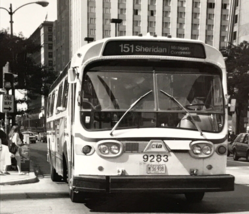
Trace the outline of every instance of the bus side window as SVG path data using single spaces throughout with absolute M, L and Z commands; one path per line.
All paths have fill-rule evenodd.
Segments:
M 55 93 L 54 91 L 52 94 L 50 106 L 49 113 L 50 117 L 51 116 L 53 115 L 54 107 Z
M 59 112 L 58 107 L 61 107 L 62 101 L 62 88 L 63 84 L 61 83 L 59 87 L 57 98 L 56 109 L 56 113 L 57 115 L 60 111 Z
M 47 105 L 46 116 L 49 117 L 50 117 L 50 112 L 49 111 L 50 107 L 50 103 L 51 97 L 50 95 L 47 100 Z
M 66 110 L 67 106 L 68 96 L 68 91 L 69 83 L 68 85 L 68 80 L 66 77 L 64 84 L 64 89 L 62 95 L 62 108 L 63 106 Z

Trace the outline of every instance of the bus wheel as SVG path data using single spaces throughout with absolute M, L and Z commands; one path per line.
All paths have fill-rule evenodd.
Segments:
M 203 198 L 205 193 L 203 192 L 199 192 L 201 193 L 185 193 L 185 196 L 188 202 L 197 203 L 197 202 L 201 202 Z
M 233 152 L 233 159 L 237 161 L 239 158 L 235 149 Z
M 51 163 L 50 165 L 50 169 L 51 179 L 53 182 L 60 181 L 61 181 L 62 177 L 58 174 L 52 165 Z

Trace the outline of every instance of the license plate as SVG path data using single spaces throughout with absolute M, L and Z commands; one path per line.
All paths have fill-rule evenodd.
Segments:
M 150 164 L 148 165 L 147 166 L 147 174 L 162 174 L 166 173 L 166 165 L 162 164 Z

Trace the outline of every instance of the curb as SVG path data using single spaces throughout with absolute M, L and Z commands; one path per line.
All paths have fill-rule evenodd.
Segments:
M 21 175 L 21 176 L 16 172 L 10 174 L 3 177 L 1 175 L 0 180 L 0 186 L 5 185 L 13 185 L 24 184 L 35 183 L 39 181 L 39 180 L 35 172 L 34 173 L 33 161 L 30 160 L 30 168 L 29 173 L 28 171 L 26 175 Z M 3 180 L 5 181 L 2 181 Z
M 0 180 L 0 185 L 11 185 L 24 184 L 35 183 L 39 181 L 40 180 L 36 177 L 35 173 L 31 172 L 29 173 L 28 174 L 29 177 L 27 178 L 28 177 L 21 179 L 14 179 L 10 181 L 1 182 Z M 8 176 L 9 177 L 12 175 Z M 19 176 L 18 174 L 17 176 Z

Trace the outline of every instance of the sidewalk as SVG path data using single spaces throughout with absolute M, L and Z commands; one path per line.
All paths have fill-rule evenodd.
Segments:
M 0 185 L 7 185 L 24 184 L 33 183 L 38 182 L 38 179 L 35 173 L 34 174 L 34 170 L 33 165 L 31 160 L 30 163 L 30 168 L 29 172 L 24 170 L 25 173 L 27 173 L 23 175 L 19 175 L 18 172 L 18 171 L 11 170 L 7 171 L 11 174 L 7 175 L 1 175 L 0 173 Z

